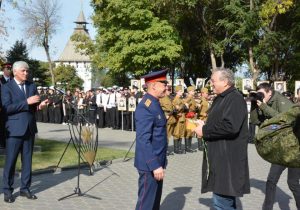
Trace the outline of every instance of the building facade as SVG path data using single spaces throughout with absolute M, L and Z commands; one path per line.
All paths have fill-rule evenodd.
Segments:
M 86 35 L 89 37 L 88 29 L 86 27 L 87 23 L 83 12 L 82 9 L 77 19 L 78 20 L 73 23 L 76 23 L 76 29 L 75 27 L 72 35 L 69 39 L 65 47 L 58 60 L 54 61 L 56 66 L 61 65 L 68 65 L 73 66 L 76 70 L 77 75 L 84 81 L 82 89 L 85 91 L 90 90 L 92 87 L 92 80 L 91 61 L 89 57 L 82 51 L 80 51 L 76 50 L 76 46 L 74 42 L 70 39 L 74 34 L 78 33 Z

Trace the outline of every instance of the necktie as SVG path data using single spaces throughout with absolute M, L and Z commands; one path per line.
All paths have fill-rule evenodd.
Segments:
M 24 85 L 26 84 L 20 84 L 22 92 L 25 94 L 23 95 L 26 95 Z

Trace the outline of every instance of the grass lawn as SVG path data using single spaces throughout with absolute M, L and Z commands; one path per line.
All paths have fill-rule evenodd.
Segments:
M 33 156 L 33 160 L 32 167 L 33 171 L 41 169 L 52 168 L 56 166 L 67 144 L 63 142 L 61 142 L 50 140 L 36 139 L 35 144 L 41 146 L 42 150 L 41 152 L 34 152 Z M 98 148 L 97 154 L 95 160 L 97 162 L 104 160 L 111 160 L 120 158 L 124 157 L 127 151 L 123 150 L 112 149 L 106 148 Z M 59 167 L 63 167 L 77 165 L 78 159 L 77 153 L 73 145 L 70 144 L 59 166 Z M 0 159 L 0 167 L 4 167 L 4 158 L 3 155 Z M 17 170 L 20 170 L 21 166 L 20 161 L 20 154 L 19 156 L 17 166 Z M 131 152 L 127 157 L 132 157 L 135 155 Z

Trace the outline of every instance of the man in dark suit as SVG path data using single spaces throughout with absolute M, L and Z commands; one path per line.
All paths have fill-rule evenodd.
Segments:
M 2 65 L 2 68 L 3 74 L 0 79 L 0 87 L 8 82 L 12 79 L 11 74 L 11 64 L 6 63 Z M 5 148 L 5 134 L 4 119 L 3 112 L 1 110 L 1 99 L 0 101 L 0 148 Z
M 46 105 L 47 100 L 40 103 L 40 97 L 38 94 L 35 84 L 27 81 L 29 74 L 29 67 L 27 63 L 23 61 L 18 61 L 13 64 L 13 69 L 14 79 L 2 86 L 1 91 L 2 107 L 5 117 L 6 137 L 6 157 L 3 175 L 3 183 L 4 201 L 10 203 L 14 202 L 15 199 L 12 194 L 14 189 L 13 188 L 15 169 L 16 162 L 19 152 L 21 153 L 22 165 L 20 195 L 28 198 L 29 199 L 38 199 L 30 190 L 32 172 L 31 168 L 32 162 L 32 153 L 35 135 L 37 128 L 35 116 L 35 111 Z
M 167 71 L 163 70 L 164 71 L 154 72 L 144 76 L 145 82 L 148 88 L 147 92 L 137 107 L 135 115 L 136 127 L 136 145 L 134 166 L 137 168 L 139 174 L 138 189 L 138 200 L 136 206 L 136 210 L 159 210 L 164 178 L 165 174 L 165 170 L 167 163 L 166 153 L 167 151 L 167 141 L 166 118 L 158 99 L 164 97 L 167 85 L 166 75 Z

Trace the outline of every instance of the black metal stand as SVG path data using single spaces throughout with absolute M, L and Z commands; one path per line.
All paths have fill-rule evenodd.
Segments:
M 74 195 L 82 196 L 96 199 L 100 200 L 102 199 L 91 195 L 85 194 L 87 193 L 82 193 L 81 189 L 80 188 L 80 171 L 81 171 L 80 167 L 80 163 L 81 155 L 80 156 L 81 150 L 81 143 L 82 141 L 80 137 L 79 141 L 77 153 L 78 157 L 78 163 L 77 180 L 77 186 L 75 188 L 74 192 L 70 194 L 60 198 L 57 200 L 60 201 L 70 197 Z M 81 136 L 82 126 L 80 122 L 79 123 L 79 137 Z M 79 119 L 80 121 L 80 118 Z M 72 137 L 71 138 L 72 140 Z
M 128 161 L 130 159 L 132 158 L 126 159 L 128 155 L 136 141 L 136 138 L 135 138 L 127 152 L 125 156 L 124 157 L 123 162 Z
M 81 138 L 82 130 L 82 126 L 83 122 L 81 121 L 84 121 L 84 123 L 88 123 L 88 120 L 80 113 L 79 112 L 76 105 L 72 103 L 70 103 L 75 112 L 74 116 L 72 121 L 69 120 L 70 139 L 57 165 L 58 166 L 59 165 L 70 143 L 72 142 L 76 150 L 78 156 L 78 160 L 77 181 L 77 185 L 75 188 L 74 192 L 58 199 L 58 201 L 60 201 L 70 197 L 74 195 L 83 196 L 100 200 L 102 199 L 82 192 L 80 188 L 80 178 L 81 168 L 80 159 L 82 159 L 81 155 L 82 145 L 82 136 Z M 98 140 L 98 127 L 96 131 L 97 132 L 96 137 Z M 74 120 L 75 119 L 76 120 L 76 124 L 72 124 Z M 61 92 L 65 97 L 65 93 L 62 91 L 58 91 Z M 78 146 L 76 147 L 74 140 L 76 141 Z M 78 139 L 76 135 L 76 134 L 78 134 Z M 79 131 L 78 129 L 77 125 L 78 127 L 79 125 Z
M 76 146 L 75 145 L 74 139 L 73 139 L 70 126 L 71 122 L 70 119 L 68 123 L 70 135 L 71 136 L 61 156 L 55 168 L 55 170 L 57 170 L 67 150 L 71 142 L 72 142 L 73 145 L 77 153 L 78 153 L 78 150 Z M 82 157 L 81 158 L 82 160 Z

